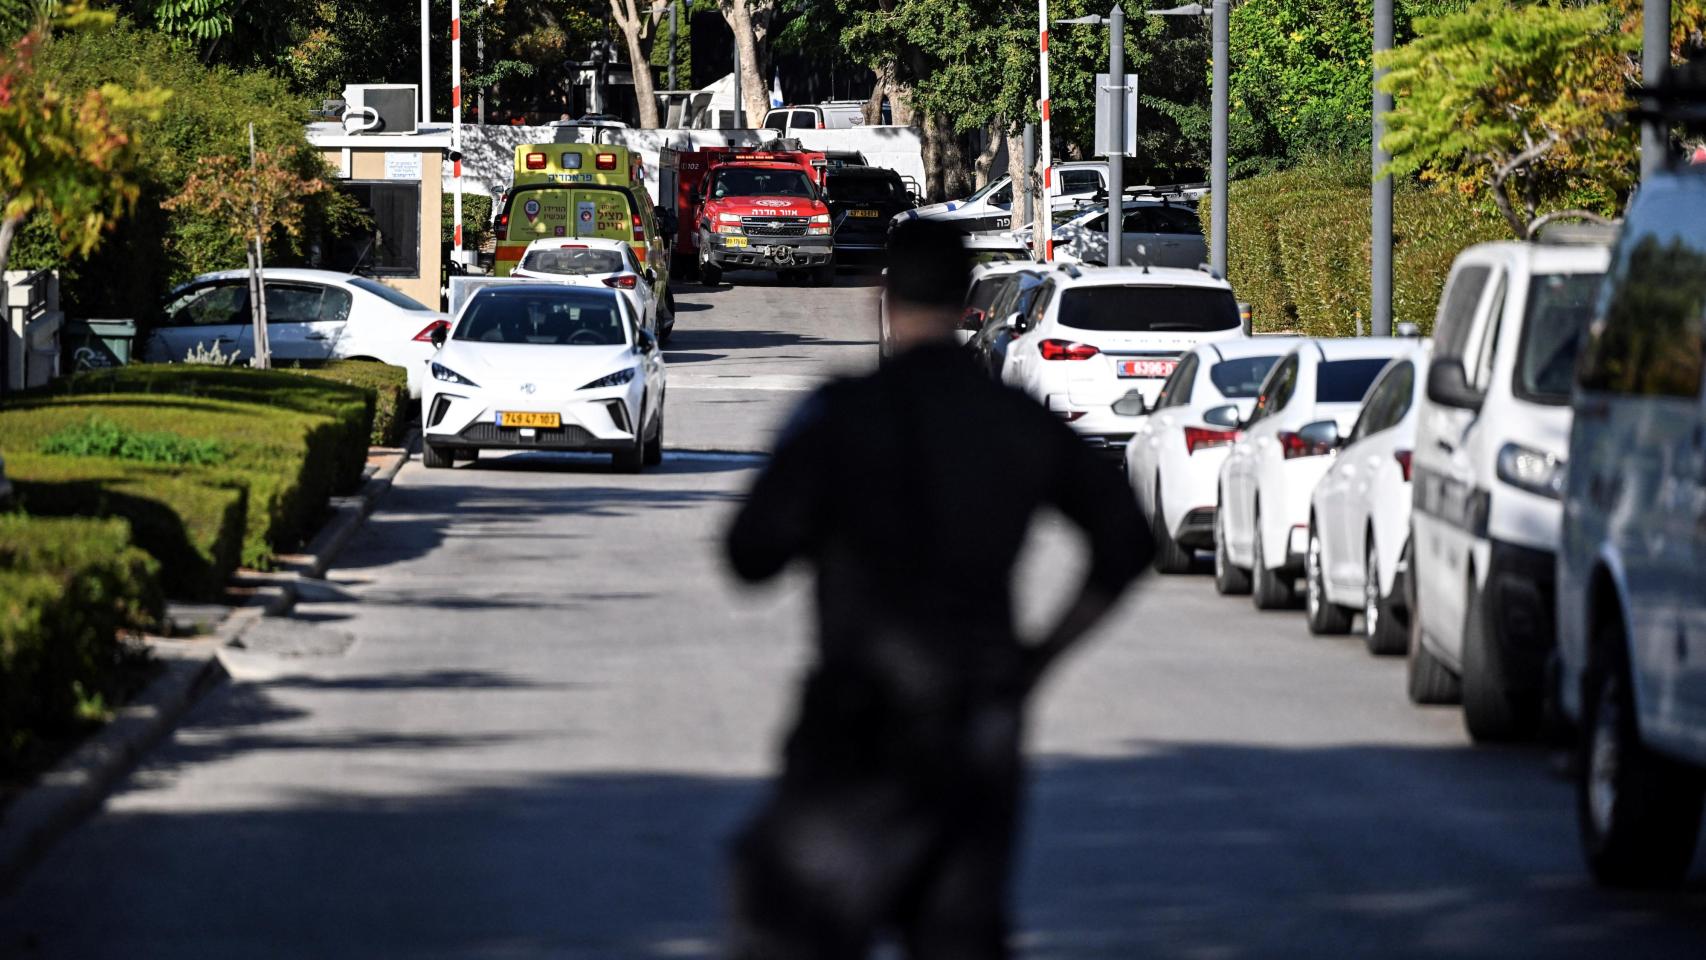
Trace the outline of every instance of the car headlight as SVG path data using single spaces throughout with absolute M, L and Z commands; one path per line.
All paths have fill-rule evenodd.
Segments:
M 715 231 L 719 234 L 733 234 L 737 235 L 742 232 L 742 228 L 738 223 L 733 225 L 718 225 Z
M 1534 494 L 1552 499 L 1562 499 L 1567 475 L 1564 462 L 1552 454 L 1534 450 L 1513 443 L 1504 445 L 1497 458 L 1496 473 L 1501 481 Z
M 828 225 L 831 221 L 831 217 L 827 214 L 818 214 L 820 215 L 815 215 L 810 218 L 810 223 Z
M 740 214 L 730 213 L 725 212 L 718 215 L 719 222 L 728 223 L 740 223 L 742 218 Z
M 619 386 L 626 384 L 632 381 L 635 375 L 635 368 L 629 367 L 615 372 L 584 385 L 581 390 L 604 388 Z
M 438 380 L 473 387 L 478 387 L 476 383 L 437 362 L 431 362 L 430 369 L 433 377 Z

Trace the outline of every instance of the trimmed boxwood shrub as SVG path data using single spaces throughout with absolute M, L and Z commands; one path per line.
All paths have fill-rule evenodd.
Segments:
M 218 485 L 192 475 L 179 476 L 168 470 L 101 458 L 73 458 L 9 451 L 5 462 L 19 505 L 33 515 L 64 517 L 119 517 L 129 522 L 131 540 L 158 561 L 162 586 L 168 595 L 188 599 L 216 599 L 240 560 L 244 542 L 247 488 L 239 485 Z
M 128 527 L 123 520 L 49 519 L 11 514 L 0 516 L 0 769 L 12 770 L 41 739 L 72 731 L 92 705 L 117 703 L 126 683 L 125 665 L 137 657 L 121 643 L 120 632 L 152 627 L 163 614 L 158 562 L 131 545 Z
M 1370 322 L 1371 173 L 1367 161 L 1320 160 L 1291 169 L 1237 181 L 1231 185 L 1228 232 L 1228 271 L 1236 296 L 1252 305 L 1255 328 L 1261 332 L 1292 332 L 1310 336 L 1351 336 L 1360 327 L 1367 335 Z M 1463 197 L 1400 180 L 1394 195 L 1394 323 L 1414 322 L 1425 334 L 1431 331 L 1437 300 L 1454 258 L 1466 245 L 1508 237 L 1508 229 L 1492 211 L 1480 210 Z M 1206 232 L 1212 223 L 1211 200 L 1207 197 L 1198 209 Z
M 368 361 L 337 361 L 320 366 L 305 368 L 294 372 L 373 390 L 376 399 L 369 443 L 374 446 L 395 447 L 401 444 L 413 414 L 407 380 L 407 371 L 400 367 Z

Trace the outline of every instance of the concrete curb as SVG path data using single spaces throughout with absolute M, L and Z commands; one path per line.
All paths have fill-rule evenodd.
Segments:
M 283 581 L 257 590 L 247 604 L 229 612 L 208 637 L 184 640 L 150 639 L 149 650 L 162 664 L 162 672 L 133 700 L 117 711 L 115 718 L 38 779 L 0 814 L 0 895 L 11 890 L 35 862 L 106 799 L 113 787 L 129 773 L 149 748 L 169 734 L 201 697 L 227 676 L 218 653 L 264 617 L 279 616 L 292 608 L 298 596 L 297 580 L 321 578 L 408 461 L 419 437 L 412 434 L 400 449 L 385 460 L 357 494 L 333 501 L 333 514 L 301 555 L 282 561 Z

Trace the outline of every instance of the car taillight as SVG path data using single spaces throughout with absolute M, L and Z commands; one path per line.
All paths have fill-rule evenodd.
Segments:
M 501 214 L 498 220 L 498 230 L 507 234 L 507 229 L 510 218 L 508 212 Z
M 1188 454 L 1193 454 L 1201 449 L 1229 445 L 1238 439 L 1238 431 L 1195 427 L 1186 427 L 1183 432 Z
M 437 330 L 442 329 L 448 329 L 449 325 L 448 321 L 440 319 L 436 320 L 431 323 L 411 339 L 417 342 L 431 342 L 433 333 Z
M 985 313 L 981 309 L 967 306 L 963 312 L 961 326 L 961 330 L 975 331 L 981 328 Z
M 1412 451 L 1408 450 L 1399 450 L 1394 452 L 1394 456 L 1401 469 L 1404 482 L 1411 482 L 1412 478 Z
M 603 283 L 609 287 L 625 289 L 634 289 L 636 286 L 636 277 L 632 274 L 623 274 L 623 275 L 604 278 Z
M 642 220 L 638 214 L 632 214 L 631 217 L 633 234 L 632 238 L 634 242 L 644 242 L 645 239 Z
M 530 170 L 537 170 L 544 169 L 547 164 L 547 159 L 545 153 L 530 153 L 526 155 L 525 164 L 526 168 Z
M 1289 431 L 1280 431 L 1276 438 L 1280 444 L 1283 458 L 1287 460 L 1308 457 L 1331 454 L 1335 448 L 1332 444 L 1318 441 L 1314 442 L 1297 433 Z
M 1039 343 L 1039 350 L 1043 360 L 1087 360 L 1099 354 L 1099 349 L 1092 345 L 1056 339 L 1045 339 Z
M 616 170 L 616 155 L 601 153 L 596 156 L 595 165 L 598 170 Z

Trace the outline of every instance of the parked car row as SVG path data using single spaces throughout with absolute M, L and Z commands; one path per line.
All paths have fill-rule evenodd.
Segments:
M 1417 704 L 1461 703 L 1467 731 L 1477 743 L 1576 735 L 1578 821 L 1589 866 L 1600 881 L 1621 886 L 1680 882 L 1691 864 L 1706 794 L 1706 320 L 1706 177 L 1691 171 L 1651 179 L 1638 196 L 1613 250 L 1611 232 L 1560 231 L 1535 241 L 1479 244 L 1458 255 L 1443 291 L 1431 337 L 1311 339 L 1244 335 L 1229 285 L 1203 270 L 1009 262 L 978 267 L 966 296 L 962 340 L 991 374 L 1032 395 L 1096 446 L 1119 456 L 1158 547 L 1157 569 L 1170 574 L 1210 568 L 1218 593 L 1250 596 L 1259 609 L 1301 608 L 1312 634 L 1361 633 L 1370 654 L 1406 656 L 1409 698 Z

